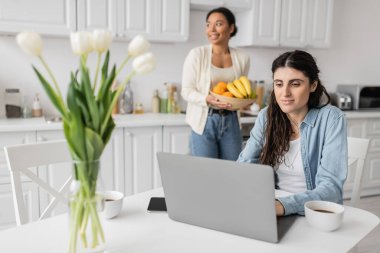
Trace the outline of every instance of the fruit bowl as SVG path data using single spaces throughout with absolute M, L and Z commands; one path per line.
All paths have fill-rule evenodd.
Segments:
M 211 91 L 210 90 L 210 94 L 211 94 L 218 99 L 223 102 L 224 102 L 228 103 L 232 105 L 232 110 L 237 110 L 241 108 L 243 108 L 251 104 L 256 100 L 254 99 L 247 98 L 241 99 L 239 98 L 229 97 L 217 94 Z

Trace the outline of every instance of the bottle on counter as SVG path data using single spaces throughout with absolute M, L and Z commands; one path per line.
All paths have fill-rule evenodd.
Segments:
M 265 85 L 264 80 L 260 80 L 257 85 L 255 91 L 257 96 L 256 101 L 256 103 L 260 106 L 258 107 L 263 108 L 263 101 L 264 91 L 264 87 Z
M 40 103 L 39 96 L 38 98 L 38 93 L 37 93 L 34 98 L 33 100 L 32 111 L 32 117 L 41 117 L 43 116 L 42 109 Z
M 130 82 L 128 82 L 122 94 L 119 99 L 119 113 L 122 114 L 129 114 L 133 113 L 134 110 L 133 105 L 133 92 L 130 85 Z
M 178 92 L 176 90 L 173 94 L 173 99 L 171 109 L 172 107 L 172 113 L 179 113 L 181 112 L 181 108 L 179 102 Z
M 152 98 L 152 112 L 155 113 L 159 113 L 160 111 L 160 100 L 158 92 L 158 90 L 155 90 Z
M 167 112 L 168 102 L 168 94 L 167 90 L 162 90 L 160 96 L 160 113 L 167 113 L 168 111 Z

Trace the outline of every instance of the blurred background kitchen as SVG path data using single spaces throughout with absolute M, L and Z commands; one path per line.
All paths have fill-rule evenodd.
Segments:
M 15 43 L 15 33 L 26 30 L 34 30 L 44 33 L 44 54 L 65 94 L 69 78 L 67 69 L 75 69 L 78 59 L 72 55 L 67 34 L 78 27 L 87 25 L 91 29 L 107 26 L 111 29 L 119 21 L 113 15 L 103 16 L 113 11 L 113 4 L 107 5 L 107 1 L 64 0 L 46 1 L 50 3 L 38 5 L 44 1 L 13 1 L 0 0 L 0 54 L 1 58 L 0 69 L 0 117 L 5 118 L 5 89 L 10 88 L 17 88 L 26 99 L 26 103 L 32 108 L 35 95 L 38 94 L 41 108 L 46 116 L 56 114 L 31 68 L 31 63 L 40 66 L 36 59 L 28 58 Z M 379 66 L 380 52 L 380 17 L 377 12 L 380 8 L 380 0 L 331 0 L 322 2 L 322 9 L 333 6 L 331 20 L 327 13 L 317 12 L 315 18 L 331 37 L 321 48 L 295 46 L 305 49 L 315 56 L 321 69 L 321 78 L 330 93 L 335 91 L 338 84 L 380 84 Z M 136 76 L 131 83 L 135 106 L 138 102 L 146 113 L 152 110 L 152 97 L 157 89 L 161 97 L 166 83 L 176 86 L 179 97 L 183 61 L 191 48 L 208 43 L 204 34 L 205 16 L 208 10 L 224 1 L 190 1 L 190 11 L 183 7 L 189 1 L 170 0 L 172 1 L 159 1 L 163 6 L 174 5 L 176 13 L 160 13 L 160 15 L 172 15 L 174 20 L 178 19 L 180 23 L 164 24 L 168 29 L 180 27 L 180 33 L 175 35 L 155 36 L 149 22 L 147 27 L 149 31 L 146 36 L 153 43 L 151 48 L 157 59 L 157 69 L 147 76 Z M 251 56 L 250 80 L 264 80 L 266 85 L 270 85 L 271 75 L 270 67 L 274 58 L 291 47 L 281 45 L 272 46 L 247 46 L 242 49 Z M 239 30 L 238 35 L 232 39 L 232 44 L 243 44 L 253 36 L 247 28 L 254 29 L 245 20 L 249 21 L 250 9 L 245 6 L 262 2 L 272 2 L 266 6 L 275 6 L 282 3 L 284 9 L 285 1 L 258 1 L 238 0 L 230 7 L 236 14 Z M 115 38 L 112 46 L 111 62 L 121 63 L 127 51 L 128 40 Z M 64 5 L 69 11 L 78 8 L 77 23 L 72 23 L 65 27 L 55 28 L 55 24 L 45 26 L 44 19 L 56 22 L 64 18 Z M 149 10 L 144 15 L 140 13 L 131 13 L 131 20 L 149 21 L 158 13 L 159 7 L 154 10 Z M 130 4 L 147 9 L 154 1 L 139 1 L 119 1 L 118 3 Z M 288 1 L 301 11 L 304 6 L 302 2 L 312 3 L 314 1 Z M 84 7 L 88 16 L 79 16 Z M 185 110 L 184 102 L 180 101 L 181 110 Z M 75 18 L 68 12 L 66 18 Z M 303 30 L 302 24 L 294 24 Z M 95 64 L 95 57 L 89 59 Z M 131 33 L 125 32 L 124 36 L 133 33 L 133 28 Z

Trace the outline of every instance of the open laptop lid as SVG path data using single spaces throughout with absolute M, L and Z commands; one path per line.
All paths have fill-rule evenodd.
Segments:
M 240 163 L 231 161 L 159 152 L 157 155 L 169 217 L 174 220 L 186 223 L 246 237 L 272 242 L 278 242 L 275 208 L 274 173 L 270 166 L 254 164 Z

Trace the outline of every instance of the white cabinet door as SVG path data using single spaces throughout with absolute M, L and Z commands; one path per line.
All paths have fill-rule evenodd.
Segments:
M 166 152 L 182 154 L 189 154 L 190 152 L 189 144 L 189 140 L 191 132 L 191 128 L 188 126 L 164 126 L 163 131 L 163 151 Z
M 366 196 L 380 194 L 380 119 L 368 118 L 363 119 L 348 119 L 347 122 L 348 132 L 348 136 L 362 138 L 366 138 L 370 140 L 369 148 L 367 153 L 367 157 L 364 165 L 364 169 L 362 179 L 362 190 L 361 195 Z M 352 188 L 353 179 L 355 172 L 353 168 L 349 168 L 347 181 L 344 188 L 346 197 L 347 195 L 348 197 Z
M 128 127 L 124 129 L 124 167 L 125 171 L 124 180 L 125 184 L 124 191 L 126 195 L 130 195 L 151 189 L 161 186 L 161 181 L 159 175 L 159 170 L 156 157 L 156 153 L 162 151 L 162 126 L 153 126 L 151 127 Z
M 123 148 L 124 142 L 123 135 L 124 137 L 123 128 L 115 128 L 112 134 L 112 136 L 105 149 L 103 152 L 101 159 L 101 178 L 102 182 L 99 182 L 104 189 L 105 190 L 113 190 L 124 191 L 124 155 Z
M 232 38 L 231 44 L 235 46 L 270 46 L 275 47 L 279 45 L 280 24 L 281 6 L 281 0 L 254 0 L 252 4 L 252 8 L 248 11 L 239 13 L 236 15 L 238 31 L 236 37 Z
M 253 0 L 251 9 L 247 11 L 236 13 L 237 24 L 239 31 L 236 38 L 231 41 L 232 46 L 254 46 L 285 47 L 296 47 L 300 48 L 307 47 L 325 48 L 329 46 L 332 21 L 333 0 Z
M 0 32 L 13 33 L 21 32 L 26 30 L 35 31 L 43 34 L 58 35 L 65 35 L 76 29 L 76 0 L 19 0 L 15 1 L 7 0 L 0 0 Z
M 308 0 L 282 0 L 281 26 L 280 39 L 280 46 L 289 47 L 305 47 L 307 44 L 307 32 L 308 10 Z
M 13 197 L 11 188 L 11 184 L 0 184 L 0 200 L 1 204 L 0 213 L 0 230 L 3 229 L 12 227 L 16 226 L 15 211 L 14 212 Z M 29 182 L 25 182 L 22 184 L 23 196 L 24 200 L 27 211 L 27 215 L 28 221 L 34 221 L 38 219 L 39 215 L 39 203 L 38 188 L 35 183 Z
M 112 0 L 111 1 L 107 0 L 77 0 L 78 30 L 86 30 L 103 29 L 107 29 L 111 31 L 116 35 L 117 30 L 116 23 L 117 19 L 116 18 L 117 9 L 116 5 L 116 1 Z
M 155 23 L 155 35 L 153 39 L 157 41 L 185 41 L 188 39 L 189 29 L 189 15 L 190 9 L 188 0 L 155 0 L 154 2 L 156 6 L 154 8 L 157 15 Z
M 152 41 L 166 41 L 170 42 L 175 41 L 182 41 L 187 40 L 189 27 L 189 0 L 118 0 L 117 11 L 117 35 L 125 38 L 130 39 L 138 34 L 142 34 L 148 39 Z
M 311 0 L 309 9 L 309 13 L 308 36 L 308 43 L 311 47 L 322 48 L 328 48 L 330 45 L 332 24 L 333 14 L 333 4 L 334 4 L 333 0 Z
M 152 39 L 152 35 L 154 34 L 154 10 L 153 6 L 154 2 L 150 0 L 118 0 L 117 5 L 117 35 L 125 38 L 130 39 L 139 34 L 143 35 L 148 39 Z
M 212 9 L 217 8 L 221 6 L 225 6 L 225 7 L 230 9 L 235 12 L 249 9 L 251 7 L 252 1 L 253 0 L 201 0 L 190 0 L 191 8 L 191 9 L 198 10 L 210 11 Z

